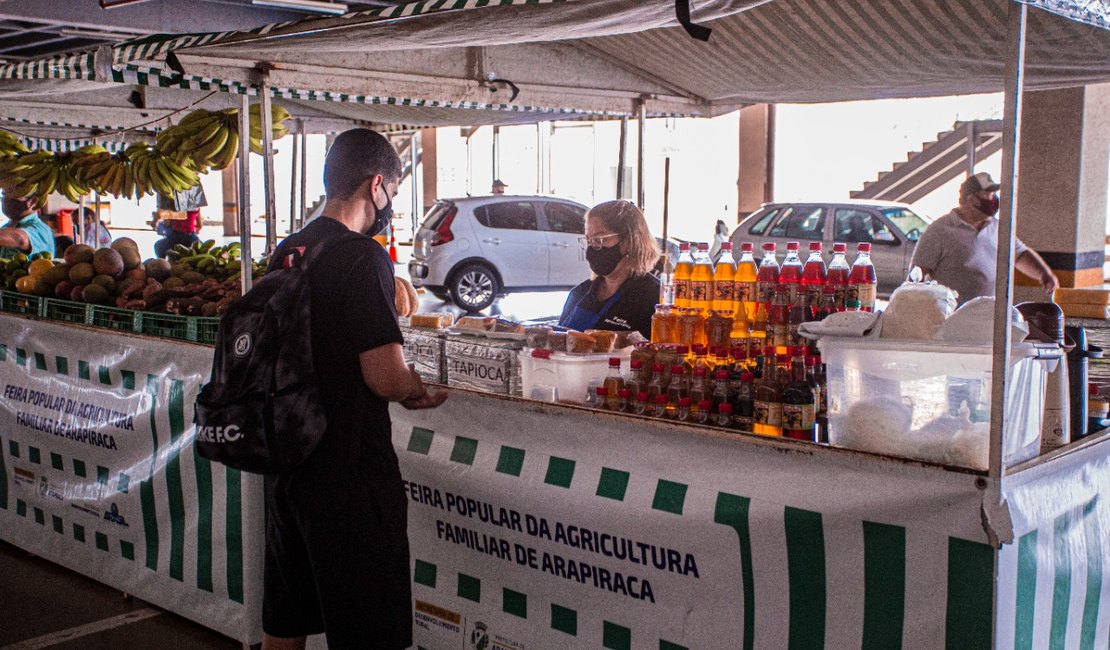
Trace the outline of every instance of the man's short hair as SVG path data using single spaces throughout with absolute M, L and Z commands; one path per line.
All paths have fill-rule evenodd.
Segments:
M 399 180 L 402 170 L 402 163 L 396 151 L 386 138 L 373 130 L 364 128 L 357 128 L 343 132 L 336 137 L 326 156 L 323 177 L 326 196 L 330 199 L 349 199 L 361 185 L 370 177 L 380 174 L 389 182 Z

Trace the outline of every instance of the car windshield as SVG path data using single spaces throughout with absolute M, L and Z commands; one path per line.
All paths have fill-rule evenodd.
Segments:
M 913 241 L 917 241 L 928 225 L 927 221 L 910 210 L 903 208 L 891 208 L 882 211 L 884 216 L 906 235 L 907 239 Z

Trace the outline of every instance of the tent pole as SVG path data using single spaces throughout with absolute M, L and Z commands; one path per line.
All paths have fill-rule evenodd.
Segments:
M 290 214 L 288 228 L 288 235 L 296 231 L 297 199 L 297 184 L 299 137 L 299 132 L 292 133 L 292 147 L 293 145 L 291 164 L 290 199 Z M 297 126 L 299 125 L 299 120 Z
M 971 176 L 975 173 L 975 169 L 977 162 L 976 158 L 977 132 L 974 120 L 965 126 L 965 130 L 967 141 L 966 147 L 967 167 L 967 176 Z
M 410 147 L 410 173 L 409 177 L 412 189 L 411 194 L 412 205 L 411 210 L 411 236 L 415 245 L 415 233 L 419 216 L 420 204 L 420 187 L 417 182 L 417 167 L 418 163 L 417 152 L 417 147 L 420 140 L 420 130 L 414 130 L 411 140 Z
M 266 242 L 265 249 L 266 256 L 271 254 L 276 247 L 277 232 L 276 223 L 276 203 L 274 173 L 274 159 L 270 87 L 268 81 L 268 75 L 263 74 L 259 89 L 260 95 L 260 121 L 263 152 L 263 179 L 266 198 L 265 203 Z
M 238 218 L 241 247 L 241 258 L 240 262 L 241 284 L 242 293 L 249 291 L 252 285 L 252 267 L 250 201 L 250 184 L 249 167 L 250 145 L 249 120 L 249 96 L 244 93 L 239 98 L 238 126 L 240 142 L 239 152 L 238 179 Z
M 637 171 L 637 205 L 643 210 L 645 201 L 644 174 L 644 142 L 645 128 L 646 106 L 644 100 L 641 98 L 636 100 L 637 104 L 638 134 Z
M 627 152 L 627 140 L 628 116 L 622 116 L 620 126 L 617 173 L 616 180 L 616 199 L 622 199 L 626 191 L 623 171 L 626 164 Z
M 298 135 L 300 142 L 300 167 L 301 171 L 300 180 L 300 208 L 297 226 L 298 230 L 303 227 L 308 215 L 307 194 L 307 134 L 305 125 L 303 120 L 297 120 Z
M 1006 397 L 1009 384 L 1009 363 L 1011 340 L 1010 324 L 1013 295 L 1013 262 L 1015 246 L 1014 225 L 1017 208 L 1021 120 L 1026 48 L 1027 5 L 1019 2 L 1009 2 L 1007 41 L 1007 55 L 1004 90 L 1003 147 L 998 236 L 998 247 L 996 273 L 991 404 L 989 474 L 996 481 L 1003 476 L 1003 436 L 1005 427 Z

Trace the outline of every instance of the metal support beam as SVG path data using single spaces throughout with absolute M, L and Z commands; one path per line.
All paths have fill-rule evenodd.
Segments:
M 303 227 L 308 216 L 307 191 L 307 134 L 304 122 L 299 120 L 298 123 L 298 135 L 301 144 L 300 149 L 300 166 L 301 170 L 300 183 L 300 208 L 299 217 L 297 223 L 297 230 Z
M 417 222 L 421 212 L 420 192 L 421 188 L 418 182 L 418 176 L 417 171 L 418 161 L 417 150 L 420 140 L 420 132 L 417 131 L 412 134 L 409 150 L 410 158 L 410 171 L 409 178 L 411 186 L 411 226 L 410 235 L 415 245 L 415 235 L 417 227 Z
M 263 152 L 263 178 L 265 194 L 265 214 L 266 234 L 265 255 L 270 255 L 276 247 L 277 237 L 274 159 L 270 86 L 267 77 L 264 73 L 260 86 L 260 121 Z
M 252 287 L 252 258 L 251 243 L 250 190 L 249 160 L 250 154 L 249 115 L 250 104 L 248 95 L 244 94 L 239 96 L 239 122 L 238 126 L 240 142 L 238 168 L 239 173 L 238 186 L 238 211 L 239 233 L 241 244 L 241 289 L 244 294 Z
M 299 131 L 299 120 L 293 125 L 296 130 L 291 134 L 292 146 L 293 146 L 291 164 L 290 195 L 290 212 L 288 228 L 288 234 L 291 234 L 297 230 L 297 181 L 298 167 Z
M 627 150 L 627 140 L 628 116 L 622 116 L 620 124 L 620 130 L 618 154 L 616 182 L 616 199 L 620 199 L 624 197 L 625 190 L 624 183 L 624 169 L 626 164 Z
M 977 135 L 977 126 L 975 121 L 969 121 L 965 126 L 967 169 L 967 175 L 970 176 L 975 173 L 975 167 L 977 162 L 976 157 Z
M 645 145 L 646 123 L 646 102 L 640 98 L 637 102 L 637 199 L 636 204 L 643 210 L 645 206 L 645 183 L 644 179 L 645 165 Z
M 1006 415 L 1006 398 L 1010 382 L 1009 378 L 1011 337 L 1010 323 L 1013 294 L 1013 263 L 1015 247 L 1015 221 L 1017 209 L 1021 119 L 1026 49 L 1027 5 L 1019 2 L 1009 2 L 1007 41 L 1007 55 L 1004 88 L 1003 146 L 996 275 L 991 400 L 989 474 L 994 479 L 1000 479 L 1004 473 L 1003 458 L 1003 436 L 1007 427 Z

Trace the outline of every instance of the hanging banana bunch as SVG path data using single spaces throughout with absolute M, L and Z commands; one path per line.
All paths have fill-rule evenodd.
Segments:
M 263 154 L 261 108 L 261 104 L 255 104 L 250 107 L 249 117 L 250 131 L 250 148 L 252 152 L 260 155 Z M 271 103 L 272 140 L 276 141 L 289 133 L 288 129 L 284 126 L 284 122 L 292 116 L 283 106 Z
M 175 158 L 145 144 L 131 146 L 124 152 L 134 170 L 133 176 L 158 193 L 167 196 L 173 196 L 174 191 L 183 191 L 196 186 L 200 181 L 198 172 L 189 165 L 178 163 Z
M 7 131 L 0 130 L 0 158 L 6 158 L 29 153 L 29 149 L 13 134 Z

